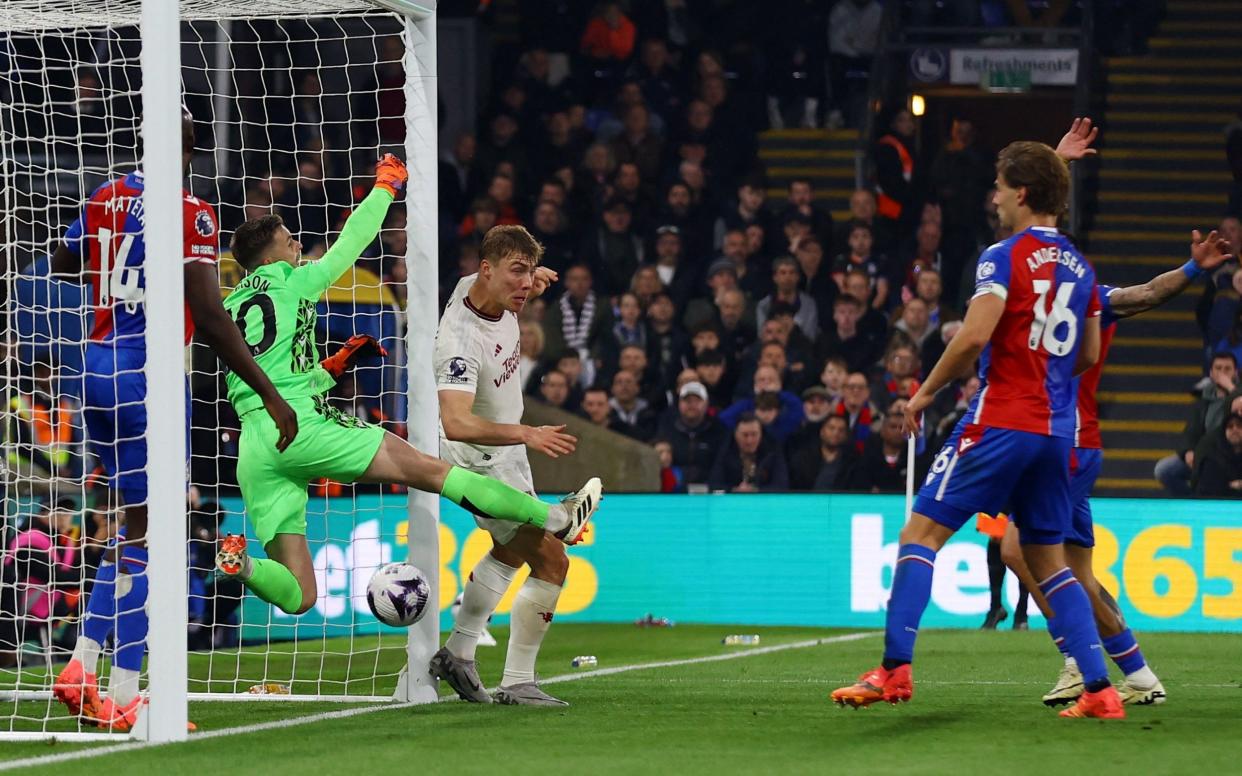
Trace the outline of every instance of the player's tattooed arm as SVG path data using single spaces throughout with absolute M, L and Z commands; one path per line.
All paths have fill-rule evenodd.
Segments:
M 1193 279 L 1189 262 L 1187 265 L 1158 275 L 1145 283 L 1116 289 L 1109 295 L 1109 304 L 1117 317 L 1129 317 L 1146 311 L 1163 304 L 1189 286 Z M 1232 258 L 1228 241 L 1212 230 L 1205 239 L 1198 230 L 1193 230 L 1190 249 L 1191 257 L 1195 270 L 1200 273 L 1211 272 Z

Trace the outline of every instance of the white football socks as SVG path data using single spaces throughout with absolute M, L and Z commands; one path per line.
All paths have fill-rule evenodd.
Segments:
M 477 564 L 465 586 L 460 609 L 455 619 L 454 627 L 445 645 L 449 652 L 462 660 L 474 660 L 479 637 L 489 618 L 510 586 L 518 570 L 497 560 L 489 553 Z
M 1126 675 L 1126 680 L 1131 686 L 1145 690 L 1153 688 L 1159 681 L 1156 675 L 1151 670 L 1146 663 L 1141 668 L 1131 673 Z
M 121 668 L 113 666 L 110 676 L 108 694 L 115 704 L 122 707 L 127 705 L 138 696 L 140 672 Z
M 560 504 L 553 504 L 548 511 L 546 521 L 544 526 L 544 530 L 554 534 L 567 528 L 570 523 L 570 518 L 567 508 Z
M 98 673 L 97 669 L 98 661 L 103 646 L 86 636 L 78 636 L 71 659 L 77 660 L 83 667 L 84 673 L 94 675 Z
M 542 641 L 552 621 L 562 586 L 531 577 L 525 582 L 516 596 L 510 617 L 510 636 L 504 673 L 501 682 L 502 687 L 535 681 L 535 662 Z

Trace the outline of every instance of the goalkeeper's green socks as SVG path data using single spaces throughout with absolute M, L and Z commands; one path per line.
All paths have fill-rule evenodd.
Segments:
M 287 614 L 296 614 L 302 605 L 302 593 L 300 585 L 294 574 L 282 564 L 274 560 L 250 558 L 251 569 L 249 577 L 242 580 L 245 586 L 261 599 L 278 607 Z
M 541 529 L 546 529 L 550 506 L 529 495 L 503 483 L 453 465 L 445 477 L 441 495 L 478 516 L 532 525 Z

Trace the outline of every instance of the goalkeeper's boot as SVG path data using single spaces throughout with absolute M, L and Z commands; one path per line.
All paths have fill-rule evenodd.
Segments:
M 215 563 L 218 570 L 225 575 L 247 579 L 251 575 L 252 565 L 251 560 L 246 550 L 247 543 L 245 536 L 229 534 L 221 541 L 220 548 L 216 556 Z
M 1076 662 L 1067 660 L 1064 664 L 1053 688 L 1043 696 L 1043 703 L 1050 707 L 1067 704 L 1077 700 L 1084 692 L 1083 679 Z
M 1116 689 L 1110 685 L 1097 692 L 1083 692 L 1074 705 L 1060 712 L 1058 716 L 1070 718 L 1124 719 L 1126 715 L 1121 698 Z
M 1165 703 L 1167 696 L 1162 683 L 1158 680 L 1150 687 L 1145 688 L 1139 686 L 1127 677 L 1117 689 L 1124 705 L 1155 705 Z
M 515 684 L 507 687 L 501 686 L 495 691 L 494 698 L 496 703 L 507 705 L 518 705 L 559 707 L 570 706 L 567 702 L 549 695 L 542 690 L 536 681 Z
M 127 704 L 123 706 L 115 703 L 110 697 L 104 698 L 93 708 L 88 710 L 87 715 L 99 728 L 114 732 L 124 733 L 130 731 L 137 723 L 139 713 L 147 703 L 147 699 L 141 696 L 137 696 Z M 187 720 L 187 730 L 194 733 L 197 729 L 196 724 Z
M 95 675 L 86 673 L 80 661 L 72 658 L 57 676 L 52 688 L 53 696 L 66 706 L 73 717 L 81 716 L 84 707 L 91 706 L 98 703 L 99 697 L 97 679 Z
M 453 654 L 444 646 L 433 657 L 430 662 L 430 673 L 438 679 L 446 681 L 462 700 L 478 703 L 493 703 L 492 697 L 486 690 L 479 676 L 476 661 L 460 659 Z
M 567 545 L 573 545 L 582 541 L 585 536 L 588 522 L 597 509 L 602 499 L 602 484 L 599 478 L 595 477 L 587 481 L 579 491 L 562 499 L 559 506 L 565 510 L 569 519 L 569 524 L 563 529 L 553 534 Z
M 893 704 L 910 701 L 913 691 L 912 668 L 909 663 L 890 670 L 878 667 L 860 676 L 858 681 L 853 685 L 835 690 L 831 695 L 832 702 L 843 706 L 847 705 L 856 708 L 864 707 L 879 701 L 883 701 Z

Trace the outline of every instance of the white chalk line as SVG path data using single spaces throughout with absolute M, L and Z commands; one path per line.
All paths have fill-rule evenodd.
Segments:
M 682 659 L 634 664 L 559 675 L 541 679 L 539 684 L 547 685 L 630 672 L 718 662 L 831 644 L 850 642 L 882 635 L 882 631 L 866 631 L 741 650 L 736 652 Z M 242 735 L 364 715 L 378 712 L 418 707 L 422 703 L 389 703 L 320 713 L 256 724 L 195 733 L 190 736 L 187 743 L 234 735 Z M 167 745 L 163 743 L 139 741 L 101 747 L 92 747 L 81 750 L 0 762 L 0 771 L 58 763 Z M 456 695 L 441 696 L 441 702 L 458 700 Z

